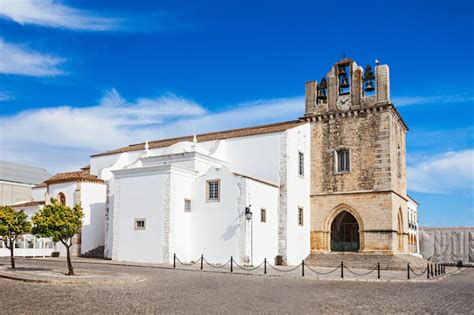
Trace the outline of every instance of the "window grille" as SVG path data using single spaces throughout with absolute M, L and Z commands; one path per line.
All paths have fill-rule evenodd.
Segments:
M 213 181 L 208 181 L 208 201 L 219 201 L 220 197 L 219 184 L 219 180 L 211 180 Z
M 187 199 L 185 199 L 184 210 L 186 212 L 191 212 L 191 200 Z
M 303 226 L 304 222 L 304 212 L 302 207 L 299 207 L 298 210 L 298 225 Z
M 266 223 L 266 209 L 262 208 L 261 211 L 261 221 L 262 223 Z
M 304 154 L 301 152 L 299 152 L 299 159 L 298 161 L 299 165 L 298 163 L 299 174 L 300 176 L 304 176 Z
M 336 160 L 337 168 L 337 172 L 349 172 L 350 170 L 350 160 L 349 150 L 345 149 L 341 149 L 343 150 L 338 150 L 336 156 L 337 162 Z

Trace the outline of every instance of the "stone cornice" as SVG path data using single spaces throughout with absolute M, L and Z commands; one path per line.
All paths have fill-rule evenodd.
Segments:
M 323 113 L 319 113 L 307 114 L 299 119 L 309 122 L 328 121 L 326 120 L 335 119 L 349 117 L 355 117 L 369 113 L 373 113 L 386 111 L 390 111 L 396 117 L 398 121 L 406 131 L 408 131 L 408 127 L 399 113 L 395 107 L 392 103 L 386 102 L 388 103 L 379 103 L 373 106 L 367 107 L 357 108 L 346 110 L 348 111 L 336 110 L 328 111 Z
M 311 192 L 310 197 L 323 196 L 340 195 L 349 194 L 360 194 L 379 193 L 392 193 L 404 200 L 407 201 L 409 200 L 407 196 L 403 196 L 393 190 L 363 190 L 359 191 L 346 191 L 338 192 L 318 193 L 312 193 Z

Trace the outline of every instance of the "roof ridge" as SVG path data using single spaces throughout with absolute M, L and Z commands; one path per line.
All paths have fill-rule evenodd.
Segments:
M 267 124 L 254 126 L 237 128 L 233 129 L 223 130 L 210 132 L 198 134 L 196 134 L 196 137 L 200 137 L 221 133 L 228 133 L 246 130 L 250 129 L 254 129 L 284 125 L 294 123 L 300 123 L 303 121 L 299 120 L 290 120 L 292 121 L 287 121 Z M 195 136 L 193 135 L 185 135 L 187 136 L 183 136 L 153 140 L 147 142 L 150 144 L 160 142 L 177 140 L 184 139 Z M 146 143 L 144 142 L 139 142 L 141 143 L 130 144 L 128 147 L 139 145 L 143 145 Z
M 199 141 L 209 141 L 243 137 L 255 135 L 279 132 L 284 131 L 291 128 L 292 125 L 304 124 L 305 120 L 297 119 L 298 120 L 293 120 L 268 124 L 225 130 L 199 134 L 196 135 Z M 186 135 L 188 136 L 183 136 L 171 138 L 166 138 L 158 140 L 148 141 L 150 148 L 166 147 L 187 139 L 192 139 L 193 135 Z M 116 149 L 108 150 L 107 151 L 91 155 L 93 157 L 115 154 L 133 151 L 137 151 L 143 149 L 145 142 L 137 143 Z M 252 130 L 257 132 L 252 133 Z M 265 130 L 267 128 L 270 130 Z M 245 134 L 246 131 L 249 132 Z

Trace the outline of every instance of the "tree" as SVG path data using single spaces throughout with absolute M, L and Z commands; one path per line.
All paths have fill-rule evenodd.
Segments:
M 4 207 L 0 207 L 0 235 L 3 239 L 5 245 L 10 251 L 11 268 L 15 270 L 14 249 L 14 243 L 19 235 L 27 233 L 31 231 L 31 224 L 27 216 L 23 210 L 17 211 L 7 206 L 2 206 Z
M 45 206 L 33 216 L 33 233 L 40 237 L 48 237 L 52 238 L 54 242 L 61 242 L 66 247 L 67 255 L 68 275 L 74 275 L 74 271 L 71 260 L 70 249 L 72 245 L 72 238 L 81 231 L 83 214 L 82 208 L 80 204 L 76 204 L 73 208 L 63 205 L 57 199 L 51 199 L 51 204 Z

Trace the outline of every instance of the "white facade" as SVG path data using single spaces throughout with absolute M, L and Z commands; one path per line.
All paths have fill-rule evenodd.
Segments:
M 409 240 L 408 245 L 409 249 L 409 253 L 413 254 L 420 255 L 419 229 L 418 218 L 418 205 L 415 200 L 414 201 L 410 196 L 407 203 L 408 209 L 408 224 Z
M 272 263 L 277 255 L 281 255 L 290 264 L 298 264 L 310 254 L 309 228 L 310 220 L 309 192 L 310 176 L 310 130 L 308 123 L 294 125 L 283 131 L 198 142 L 181 141 L 168 146 L 91 157 L 90 169 L 92 174 L 107 182 L 109 189 L 105 233 L 105 256 L 114 260 L 142 262 L 172 263 L 174 253 L 181 261 L 194 261 L 203 255 L 209 262 L 224 263 L 232 256 L 238 263 L 259 264 L 266 258 Z M 208 181 L 219 181 L 219 201 L 208 201 Z M 245 208 L 250 205 L 253 220 L 247 221 L 244 214 Z M 300 154 L 303 154 L 303 164 L 304 174 L 300 175 Z M 144 221 L 145 228 L 136 228 L 136 221 Z M 191 211 L 185 211 L 185 200 L 191 203 Z M 299 217 L 300 207 L 304 214 L 302 223 Z M 262 208 L 266 214 L 262 223 Z

